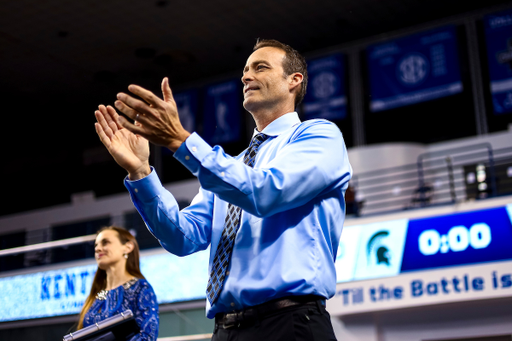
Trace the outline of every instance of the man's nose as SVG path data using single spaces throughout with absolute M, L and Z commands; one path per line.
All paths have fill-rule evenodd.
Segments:
M 247 73 L 244 73 L 241 79 L 242 83 L 245 84 L 253 79 L 252 76 L 253 75 L 249 72 L 245 72 Z

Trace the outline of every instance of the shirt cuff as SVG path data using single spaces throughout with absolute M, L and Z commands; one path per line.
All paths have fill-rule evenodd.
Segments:
M 174 154 L 174 157 L 179 161 L 192 173 L 197 176 L 201 166 L 201 162 L 203 161 L 207 154 L 212 151 L 212 147 L 201 138 L 198 134 L 194 132 L 182 144 Z
M 127 176 L 124 181 L 125 186 L 132 195 L 137 197 L 140 201 L 147 201 L 152 199 L 160 194 L 163 188 L 163 186 L 156 172 L 151 165 L 151 173 L 147 176 L 141 179 L 136 180 L 132 181 Z

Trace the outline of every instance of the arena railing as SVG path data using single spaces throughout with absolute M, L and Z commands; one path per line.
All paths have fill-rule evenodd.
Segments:
M 356 174 L 351 181 L 351 186 L 355 193 L 354 197 L 358 208 L 357 215 L 362 216 L 375 215 L 434 206 L 452 204 L 469 200 L 478 200 L 512 193 L 512 148 L 493 149 L 489 143 L 479 144 L 421 154 L 417 159 L 417 163 Z
M 27 231 L 20 231 L 10 234 L 5 234 L 0 237 L 3 247 L 0 251 L 0 274 L 4 272 L 28 269 L 47 265 L 94 258 L 94 241 L 96 237 L 96 231 L 105 226 L 118 225 L 125 227 L 136 237 L 141 250 L 161 248 L 159 242 L 148 230 L 137 212 L 134 210 L 121 216 L 114 216 L 82 222 L 65 224 Z

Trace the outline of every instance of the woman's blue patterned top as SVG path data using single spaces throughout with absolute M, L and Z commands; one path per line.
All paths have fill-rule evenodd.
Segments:
M 153 341 L 157 339 L 159 325 L 158 306 L 155 294 L 150 284 L 144 279 L 135 279 L 135 278 L 122 285 L 109 291 L 104 300 L 96 299 L 84 317 L 83 326 L 86 327 L 129 309 L 133 312 L 136 321 L 141 331 L 140 333 L 130 339 L 130 341 Z

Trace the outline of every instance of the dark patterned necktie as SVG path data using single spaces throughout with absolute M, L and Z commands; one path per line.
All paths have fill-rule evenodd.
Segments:
M 227 274 L 227 270 L 229 266 L 235 238 L 240 225 L 241 208 L 229 203 L 223 232 L 217 248 L 212 267 L 207 287 L 207 296 L 211 305 L 215 302 L 223 286 Z M 244 163 L 253 168 L 256 155 L 260 146 L 269 136 L 260 133 L 253 138 L 244 156 Z

